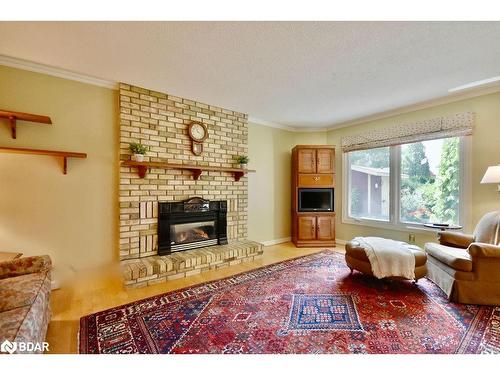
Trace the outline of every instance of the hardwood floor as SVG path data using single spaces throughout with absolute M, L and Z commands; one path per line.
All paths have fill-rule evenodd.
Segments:
M 263 256 L 256 261 L 248 262 L 217 270 L 209 271 L 181 279 L 174 280 L 161 284 L 133 289 L 124 289 L 122 283 L 118 264 L 114 269 L 99 270 L 79 276 L 71 285 L 64 286 L 52 293 L 51 307 L 53 316 L 48 329 L 47 338 L 51 354 L 60 353 L 77 353 L 77 339 L 80 317 L 99 311 L 173 290 L 182 288 L 201 283 L 218 279 L 284 260 L 317 252 L 324 248 L 297 248 L 291 243 L 265 247 Z M 344 252 L 344 246 L 338 246 L 332 250 Z

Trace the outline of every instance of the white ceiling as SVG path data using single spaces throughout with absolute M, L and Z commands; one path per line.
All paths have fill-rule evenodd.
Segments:
M 353 120 L 446 95 L 448 89 L 473 81 L 500 75 L 500 22 L 203 22 L 0 22 L 0 54 L 44 64 L 108 80 L 125 82 L 239 111 L 270 122 L 298 128 L 333 127 Z

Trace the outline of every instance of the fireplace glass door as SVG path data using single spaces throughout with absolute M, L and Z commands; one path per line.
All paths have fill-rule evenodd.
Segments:
M 214 220 L 210 221 L 204 221 L 188 223 L 170 224 L 170 237 L 172 249 L 177 249 L 179 250 L 184 247 L 183 245 L 201 241 L 217 242 L 216 222 Z

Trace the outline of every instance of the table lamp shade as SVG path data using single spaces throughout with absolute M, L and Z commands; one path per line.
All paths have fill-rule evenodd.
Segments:
M 500 165 L 496 166 L 489 166 L 481 181 L 481 184 L 493 183 L 497 183 L 500 184 Z

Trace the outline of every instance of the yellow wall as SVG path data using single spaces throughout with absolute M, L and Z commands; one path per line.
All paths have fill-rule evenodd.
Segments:
M 476 112 L 476 119 L 474 133 L 470 139 L 471 147 L 470 158 L 471 172 L 469 184 L 471 198 L 469 219 L 465 230 L 471 230 L 484 213 L 500 209 L 500 194 L 496 192 L 496 185 L 480 185 L 480 181 L 488 166 L 500 163 L 500 93 L 495 93 L 413 112 L 375 121 L 365 123 L 328 132 L 328 143 L 336 146 L 336 181 L 335 202 L 337 215 L 336 226 L 337 238 L 348 240 L 355 236 L 367 236 L 372 235 L 383 236 L 403 240 L 408 240 L 408 232 L 384 230 L 362 226 L 342 223 L 342 153 L 340 152 L 341 138 L 347 135 L 358 134 L 371 129 L 387 127 L 402 123 L 431 118 L 443 115 L 450 115 L 466 111 Z M 417 232 L 416 237 L 417 243 L 422 244 L 427 241 L 435 239 L 435 234 L 427 232 Z
M 249 194 L 248 219 L 248 238 L 257 241 L 267 241 L 283 239 L 291 236 L 291 149 L 298 144 L 326 144 L 327 138 L 326 132 L 312 132 L 308 133 L 288 131 L 249 123 L 249 140 L 248 144 L 250 161 L 249 168 L 256 169 L 257 173 L 249 174 L 248 180 Z
M 62 175 L 62 162 L 54 157 L 0 154 L 0 251 L 20 251 L 27 255 L 49 254 L 54 262 L 56 275 L 70 275 L 75 270 L 105 265 L 118 258 L 117 242 L 118 158 L 117 93 L 112 90 L 31 72 L 0 66 L 0 109 L 47 115 L 52 118 L 53 125 L 47 125 L 19 122 L 17 140 L 12 139 L 6 121 L 0 120 L 0 146 L 75 151 L 88 153 L 88 159 L 68 159 L 68 175 Z

